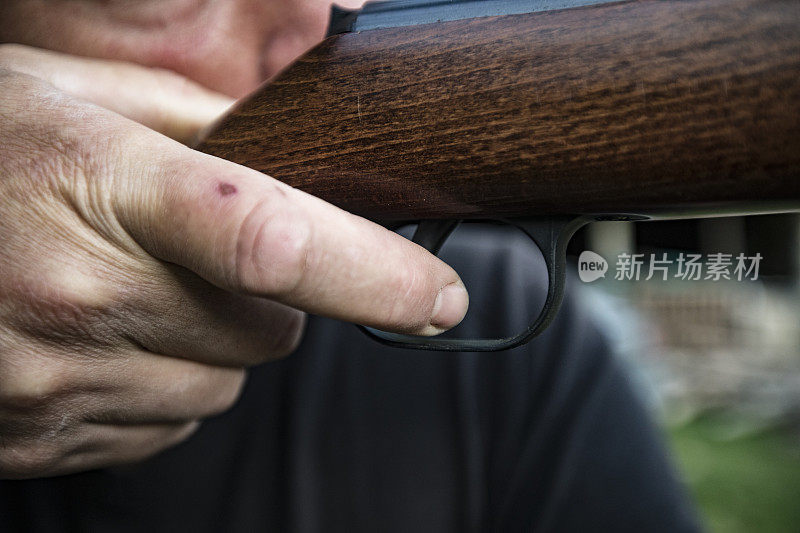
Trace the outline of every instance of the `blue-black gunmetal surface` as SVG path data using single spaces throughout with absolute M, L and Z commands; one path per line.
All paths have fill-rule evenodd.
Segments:
M 330 26 L 329 35 L 354 31 L 364 31 L 376 29 L 418 25 L 473 18 L 508 15 L 563 9 L 605 3 L 611 0 L 454 0 L 450 1 L 432 0 L 387 0 L 367 3 L 360 11 L 352 11 L 334 7 Z

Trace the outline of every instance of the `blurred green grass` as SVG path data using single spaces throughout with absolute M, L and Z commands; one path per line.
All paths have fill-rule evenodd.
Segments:
M 677 463 L 703 515 L 707 530 L 716 533 L 800 533 L 800 435 L 788 429 L 777 427 L 758 429 L 734 415 L 722 413 L 706 413 L 669 429 L 669 436 Z

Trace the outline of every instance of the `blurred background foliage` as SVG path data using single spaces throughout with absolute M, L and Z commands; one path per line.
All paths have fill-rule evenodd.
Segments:
M 717 533 L 800 533 L 800 215 L 769 215 L 759 216 L 640 223 L 606 222 L 593 224 L 580 232 L 569 246 L 574 262 L 582 250 L 591 250 L 605 257 L 610 267 L 605 278 L 584 285 L 582 293 L 609 334 L 619 356 L 629 361 L 640 390 L 661 416 L 676 463 L 699 508 L 708 530 Z M 763 255 L 758 280 L 681 281 L 672 270 L 667 279 L 624 281 L 614 279 L 615 264 L 620 253 L 639 253 L 675 259 L 682 253 Z M 641 270 L 647 274 L 648 260 Z
M 790 427 L 781 426 L 767 427 L 740 434 L 741 426 L 749 423 L 727 413 L 715 411 L 704 413 L 684 422 L 669 426 L 669 436 L 677 463 L 711 531 L 734 533 L 765 532 L 780 532 L 795 533 L 800 531 L 800 444 L 797 433 Z

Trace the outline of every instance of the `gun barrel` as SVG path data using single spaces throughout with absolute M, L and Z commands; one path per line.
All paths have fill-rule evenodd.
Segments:
M 353 212 L 378 220 L 520 217 L 547 214 L 723 212 L 741 206 L 780 206 L 796 210 L 800 203 L 800 3 L 795 0 L 643 0 L 368 30 L 332 36 L 240 104 L 216 125 L 199 149 L 256 169 Z

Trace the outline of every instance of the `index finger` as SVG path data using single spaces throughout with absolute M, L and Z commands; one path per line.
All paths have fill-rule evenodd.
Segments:
M 305 311 L 396 332 L 433 335 L 457 325 L 465 315 L 469 300 L 461 280 L 453 269 L 421 247 L 392 232 L 251 169 L 188 149 L 150 132 L 144 132 L 135 143 L 129 143 L 126 156 L 147 166 L 135 186 L 118 189 L 116 207 L 122 225 L 150 255 L 187 267 L 213 284 L 228 290 L 266 297 Z

